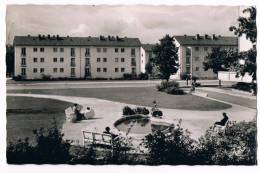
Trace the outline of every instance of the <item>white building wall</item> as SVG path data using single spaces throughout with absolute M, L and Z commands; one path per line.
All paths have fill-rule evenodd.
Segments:
M 86 61 L 85 50 L 88 47 L 81 46 L 83 47 L 75 46 L 74 47 L 68 46 L 63 47 L 57 46 L 58 50 L 57 53 L 53 51 L 54 46 L 15 46 L 15 76 L 21 75 L 21 57 L 21 48 L 26 47 L 26 66 L 23 67 L 26 68 L 26 79 L 33 79 L 42 78 L 42 75 L 49 75 L 53 78 L 57 78 L 61 77 L 71 78 L 71 69 L 75 68 L 75 78 L 85 78 L 85 65 Z M 90 66 L 91 78 L 118 78 L 122 77 L 124 73 L 132 73 L 132 68 L 135 68 L 137 75 L 141 73 L 141 62 L 140 47 L 117 47 L 119 50 L 118 54 L 115 51 L 115 47 L 106 47 L 108 52 L 103 52 L 104 47 L 100 47 L 102 52 L 97 52 L 97 47 L 93 46 L 90 46 L 90 56 L 87 58 L 90 58 Z M 75 57 L 71 57 L 71 48 L 75 48 Z M 131 49 L 134 48 L 136 57 L 131 57 Z M 134 66 L 131 65 L 131 58 L 135 58 L 136 65 Z M 72 66 L 71 65 L 71 58 L 75 58 L 75 67 Z M 45 68 L 43 73 L 40 72 L 40 68 Z M 34 73 L 33 68 L 37 68 L 37 73 Z M 37 48 L 37 52 L 33 52 L 33 48 Z M 44 52 L 40 52 L 40 48 L 44 48 Z M 60 52 L 60 48 L 64 48 L 64 52 Z M 124 48 L 125 52 L 121 53 L 121 48 Z M 44 58 L 44 62 L 40 62 L 40 58 Z M 53 62 L 53 58 L 57 58 L 57 62 Z M 64 62 L 60 62 L 60 58 L 64 58 Z M 97 62 L 97 58 L 101 58 L 101 62 Z M 103 62 L 103 58 L 107 58 L 107 62 Z M 60 68 L 64 68 L 64 72 L 60 72 Z M 97 72 L 97 68 L 101 68 L 101 72 Z M 103 72 L 103 68 L 107 68 L 107 72 Z M 125 68 L 125 72 L 121 72 L 121 68 Z M 37 58 L 37 62 L 34 62 L 33 58 Z M 125 62 L 121 62 L 121 58 L 124 58 Z M 57 68 L 57 72 L 55 73 L 53 68 Z M 118 62 L 115 62 L 115 58 L 118 58 Z M 118 68 L 118 72 L 115 72 L 115 68 Z

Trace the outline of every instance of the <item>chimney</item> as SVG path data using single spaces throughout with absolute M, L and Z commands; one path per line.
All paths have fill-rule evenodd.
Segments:
M 184 37 L 187 37 L 186 33 L 185 35 L 184 33 Z
M 49 33 L 47 37 L 48 37 L 49 40 L 50 38 L 50 34 Z
M 28 37 L 30 37 L 30 34 L 28 34 Z
M 205 35 L 205 39 L 208 39 L 208 35 L 206 33 Z
M 216 35 L 214 33 L 212 37 L 214 37 L 211 39 L 216 40 Z
M 200 35 L 198 34 L 196 34 L 196 39 L 199 40 L 200 39 Z
M 59 38 L 59 35 L 57 33 L 56 37 L 58 41 Z

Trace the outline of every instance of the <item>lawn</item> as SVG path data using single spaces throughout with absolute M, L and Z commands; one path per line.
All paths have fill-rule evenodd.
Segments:
M 166 108 L 176 109 L 197 110 L 205 111 L 212 110 L 220 110 L 229 108 L 232 106 L 227 104 L 192 95 L 170 95 L 163 92 L 159 92 L 153 87 L 120 87 L 116 88 L 82 88 L 60 89 L 47 89 L 17 90 L 11 90 L 7 92 L 14 93 L 20 93 L 43 94 L 50 94 L 67 96 L 90 97 L 103 99 L 125 103 L 146 106 L 152 106 L 153 100 L 156 100 L 159 106 L 159 107 Z
M 73 104 L 65 102 L 49 99 L 44 99 L 25 97 L 9 97 L 8 95 L 7 100 L 7 142 L 14 141 L 18 139 L 23 139 L 29 137 L 32 142 L 33 134 L 32 130 L 37 129 L 42 127 L 47 128 L 51 127 L 53 122 L 53 118 L 55 118 L 59 129 L 65 120 L 64 112 L 65 108 Z

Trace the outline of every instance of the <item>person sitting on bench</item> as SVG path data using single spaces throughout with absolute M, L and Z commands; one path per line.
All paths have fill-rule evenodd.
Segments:
M 80 113 L 80 106 L 78 104 L 74 104 L 73 108 L 72 108 L 76 116 L 76 119 L 77 121 L 81 121 L 84 117 L 84 115 Z
M 214 123 L 214 127 L 219 126 L 225 126 L 229 118 L 225 112 L 223 112 L 223 117 L 224 117 L 221 121 L 217 122 Z

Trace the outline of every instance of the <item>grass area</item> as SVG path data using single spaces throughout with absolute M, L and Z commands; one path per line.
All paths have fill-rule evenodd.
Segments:
M 8 95 L 7 100 L 7 142 L 14 141 L 20 138 L 21 139 L 28 137 L 32 140 L 33 134 L 32 130 L 37 129 L 42 127 L 47 128 L 51 127 L 53 122 L 53 118 L 55 118 L 59 129 L 65 120 L 64 112 L 65 108 L 73 104 L 65 102 L 49 99 L 34 98 L 26 97 L 9 97 Z
M 176 109 L 197 110 L 207 111 L 210 110 L 219 110 L 226 109 L 232 107 L 230 105 L 215 101 L 196 96 L 192 95 L 170 95 L 166 93 L 162 92 L 158 92 L 154 87 L 121 87 L 119 88 L 82 88 L 60 89 L 48 89 L 18 90 L 10 90 L 7 92 L 14 93 L 20 93 L 43 94 L 50 94 L 67 96 L 90 97 L 103 99 L 120 102 L 131 104 L 146 106 L 152 106 L 153 100 L 156 100 L 159 106 L 159 107 L 166 108 Z

